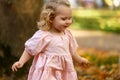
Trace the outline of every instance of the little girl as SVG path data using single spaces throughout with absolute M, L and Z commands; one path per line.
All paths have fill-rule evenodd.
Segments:
M 72 24 L 72 11 L 70 7 L 70 3 L 66 0 L 50 0 L 44 5 L 40 18 L 40 22 L 38 22 L 38 25 L 39 29 L 30 39 L 26 41 L 25 45 L 25 49 L 20 59 L 12 65 L 12 69 L 13 71 L 17 71 L 17 69 L 23 67 L 24 64 L 33 56 L 34 56 L 34 59 L 28 75 L 28 80 L 77 80 L 77 75 L 73 65 L 73 60 L 74 60 L 84 67 L 85 67 L 90 63 L 85 58 L 81 57 L 76 53 L 78 46 L 75 39 L 67 28 Z

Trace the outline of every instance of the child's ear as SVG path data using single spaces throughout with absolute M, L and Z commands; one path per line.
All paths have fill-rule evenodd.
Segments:
M 54 18 L 52 16 L 49 21 L 51 23 L 53 23 Z
M 53 23 L 53 20 L 49 20 L 50 23 Z

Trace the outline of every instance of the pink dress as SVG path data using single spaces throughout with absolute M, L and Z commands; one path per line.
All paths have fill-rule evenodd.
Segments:
M 75 71 L 71 54 L 74 54 L 78 46 L 75 39 L 73 37 L 70 31 L 69 30 L 65 30 L 65 34 L 61 36 L 55 35 L 52 34 L 47 31 L 38 30 L 27 42 L 26 40 L 25 46 L 25 50 L 32 56 L 34 56 L 34 59 L 31 67 L 29 72 L 28 79 L 29 80 L 78 80 L 77 77 L 76 71 Z

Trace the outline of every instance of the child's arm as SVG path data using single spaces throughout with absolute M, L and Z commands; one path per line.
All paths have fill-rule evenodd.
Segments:
M 73 60 L 74 60 L 78 63 L 80 63 L 78 64 L 82 67 L 88 67 L 89 66 L 89 62 L 86 58 L 82 57 L 76 53 L 75 52 L 72 56 Z
M 18 68 L 22 68 L 23 66 L 31 57 L 25 50 L 22 55 L 19 60 L 20 61 L 15 62 L 12 66 L 12 70 L 15 71 L 17 71 Z

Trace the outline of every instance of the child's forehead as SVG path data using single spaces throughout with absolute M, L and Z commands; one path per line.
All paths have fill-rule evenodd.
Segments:
M 72 16 L 72 9 L 70 7 L 66 6 L 59 6 L 56 11 L 56 15 L 68 16 Z
M 58 6 L 56 10 L 56 14 L 64 14 L 64 13 L 68 14 L 72 13 L 72 9 L 70 7 L 63 5 L 59 5 L 61 6 Z

